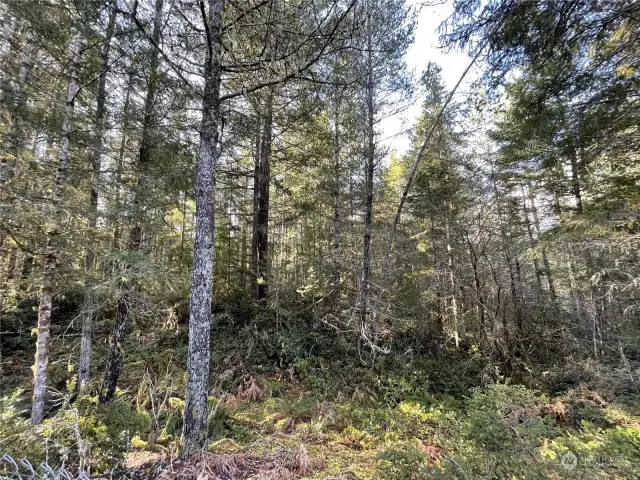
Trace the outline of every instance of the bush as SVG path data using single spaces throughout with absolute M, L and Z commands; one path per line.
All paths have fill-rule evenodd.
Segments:
M 19 389 L 14 391 L 0 400 L 0 453 L 8 455 L 15 459 L 30 458 L 33 463 L 38 464 L 46 459 L 47 453 L 45 450 L 45 444 L 42 440 L 42 433 L 38 427 L 32 425 L 27 416 L 27 412 L 19 407 L 20 401 L 25 392 Z M 2 467 L 0 464 L 0 474 L 7 473 L 2 471 Z
M 137 412 L 131 405 L 120 399 L 116 399 L 103 405 L 96 405 L 96 399 L 87 397 L 80 397 L 73 408 L 60 411 L 50 424 L 48 434 L 56 443 L 69 446 L 69 460 L 74 464 L 79 465 L 82 461 L 96 471 L 101 471 L 105 469 L 120 466 L 130 448 L 130 441 L 134 436 L 147 433 L 152 425 L 148 413 Z
M 426 457 L 415 444 L 408 442 L 401 442 L 390 445 L 378 455 L 378 460 L 376 474 L 376 478 L 382 479 L 407 480 L 420 480 L 428 478 L 428 470 L 426 466 Z

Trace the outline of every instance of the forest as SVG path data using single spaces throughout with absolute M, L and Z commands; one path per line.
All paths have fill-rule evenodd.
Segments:
M 373 480 L 482 479 L 636 479 L 640 471 L 640 2 L 627 0 L 0 0 L 0 478 L 14 479 Z M 424 20 L 445 13 L 436 28 Z M 415 69 L 415 52 L 427 68 Z M 440 63 L 428 58 L 438 48 Z

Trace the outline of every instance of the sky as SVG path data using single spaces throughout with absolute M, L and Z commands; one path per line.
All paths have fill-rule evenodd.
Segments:
M 442 75 L 448 90 L 454 87 L 470 60 L 466 52 L 454 51 L 447 52 L 440 44 L 438 37 L 438 27 L 452 12 L 453 0 L 443 0 L 439 5 L 420 7 L 420 3 L 428 3 L 420 0 L 410 0 L 409 2 L 419 11 L 415 33 L 415 41 L 407 53 L 405 59 L 409 69 L 413 71 L 417 78 L 426 68 L 430 61 L 437 63 L 442 69 Z M 419 114 L 422 100 L 417 94 L 415 100 L 406 112 L 382 121 L 383 137 L 390 139 L 386 142 L 391 148 L 399 153 L 405 152 L 409 146 L 409 139 L 407 135 L 401 135 L 400 132 L 404 131 L 414 125 Z M 464 94 L 466 87 L 476 75 L 472 70 L 459 89 L 459 94 Z

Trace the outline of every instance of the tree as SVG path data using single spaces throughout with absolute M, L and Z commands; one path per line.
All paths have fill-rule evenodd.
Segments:
M 64 115 L 64 120 L 61 134 L 62 136 L 58 158 L 58 165 L 55 175 L 54 185 L 51 197 L 51 213 L 47 230 L 46 253 L 40 301 L 38 311 L 37 342 L 34 372 L 34 381 L 31 417 L 32 423 L 37 424 L 42 422 L 44 415 L 44 408 L 47 383 L 47 369 L 49 358 L 51 319 L 52 304 L 58 254 L 57 238 L 59 234 L 61 217 L 64 199 L 63 190 L 66 179 L 69 156 L 69 148 L 76 97 L 78 90 L 78 74 L 83 46 L 81 34 L 77 33 L 71 43 L 72 59 Z
M 99 193 L 100 176 L 106 118 L 106 92 L 107 78 L 110 65 L 110 56 L 111 44 L 115 29 L 117 11 L 114 6 L 109 5 L 110 9 L 102 47 L 96 102 L 94 125 L 95 125 L 95 138 L 90 160 L 91 164 L 90 199 L 87 225 L 90 232 L 96 230 L 98 217 Z M 95 312 L 95 307 L 92 277 L 95 269 L 95 245 L 87 245 L 85 252 L 85 269 L 87 273 L 83 310 L 82 333 L 78 371 L 77 388 L 82 391 L 89 380 L 91 362 L 93 319 Z

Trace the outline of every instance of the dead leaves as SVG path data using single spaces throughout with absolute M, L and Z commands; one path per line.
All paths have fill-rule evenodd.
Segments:
M 153 465 L 144 465 L 132 472 L 131 478 L 142 480 L 168 480 L 172 479 L 189 480 L 240 480 L 244 479 L 263 480 L 294 480 L 323 469 L 324 463 L 323 459 L 311 457 L 302 444 L 298 449 L 282 449 L 274 453 L 261 457 L 239 454 L 215 454 L 204 452 L 185 459 L 164 460 Z
M 244 400 L 251 402 L 257 402 L 263 399 L 264 394 L 263 391 L 259 386 L 256 380 L 252 375 L 246 375 L 239 380 L 237 390 L 238 397 Z

